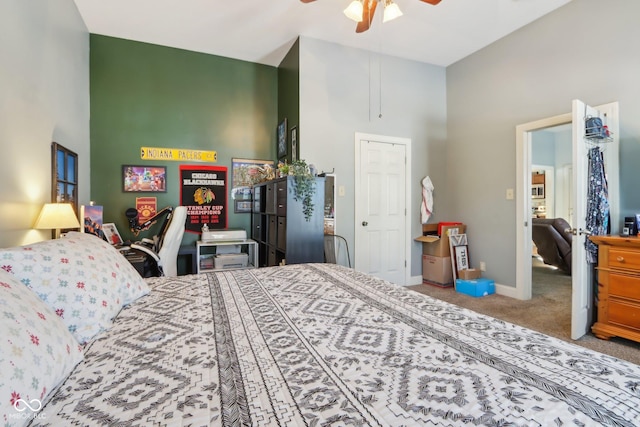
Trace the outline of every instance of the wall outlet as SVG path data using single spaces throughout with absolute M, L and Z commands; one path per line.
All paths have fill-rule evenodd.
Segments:
M 486 263 L 483 261 L 482 260 L 479 264 L 480 268 L 480 270 L 484 272 L 485 270 L 486 272 Z

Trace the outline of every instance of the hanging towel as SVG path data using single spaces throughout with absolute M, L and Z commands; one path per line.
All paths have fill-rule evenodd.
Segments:
M 588 157 L 588 181 L 586 223 L 585 228 L 593 235 L 604 235 L 608 233 L 609 223 L 609 212 L 608 189 L 604 167 L 603 153 L 601 152 L 599 147 L 594 147 L 589 150 Z M 598 250 L 597 245 L 587 238 L 585 241 L 585 245 L 587 253 L 587 262 L 597 264 Z
M 422 224 L 426 224 L 428 221 L 433 211 L 433 194 L 434 187 L 428 175 L 422 181 L 422 193 L 421 216 L 421 220 Z

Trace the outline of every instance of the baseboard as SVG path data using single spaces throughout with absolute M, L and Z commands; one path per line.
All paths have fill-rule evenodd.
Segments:
M 407 285 L 405 286 L 419 285 L 423 283 L 423 280 L 422 275 L 418 275 L 420 276 L 412 276 L 410 279 L 410 283 Z
M 496 283 L 495 286 L 496 290 L 496 294 L 502 295 L 516 299 L 518 299 L 518 295 L 517 290 L 515 287 L 508 286 Z
M 514 287 L 504 285 L 496 283 L 495 287 L 496 289 L 496 294 L 502 295 L 516 299 L 520 299 L 518 297 L 517 289 Z M 423 283 L 423 279 L 421 275 L 419 276 L 412 276 L 410 280 L 410 284 L 405 286 L 419 285 Z

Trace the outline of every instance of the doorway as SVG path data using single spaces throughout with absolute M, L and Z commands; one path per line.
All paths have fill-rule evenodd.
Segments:
M 515 297 L 521 299 L 531 299 L 532 295 L 531 271 L 532 267 L 531 214 L 531 189 L 532 139 L 535 131 L 571 123 L 572 133 L 572 163 L 571 168 L 573 179 L 571 191 L 571 202 L 574 225 L 570 230 L 574 234 L 572 246 L 571 337 L 576 340 L 589 330 L 593 313 L 593 280 L 584 245 L 587 234 L 585 221 L 587 201 L 587 152 L 592 142 L 585 135 L 585 118 L 590 117 L 602 117 L 612 131 L 612 139 L 606 143 L 606 150 L 603 154 L 609 188 L 610 212 L 612 220 L 612 233 L 617 232 L 619 209 L 618 126 L 618 103 L 616 102 L 593 108 L 575 99 L 572 103 L 572 113 L 552 117 L 516 126 L 517 152 L 517 205 L 516 209 L 517 233 L 517 256 Z
M 408 208 L 411 198 L 411 163 L 407 160 L 411 151 L 411 140 L 406 138 L 356 133 L 355 138 L 355 240 L 354 254 L 355 269 L 400 285 L 410 284 L 410 270 L 408 260 L 411 253 L 410 222 L 407 217 Z
M 572 140 L 570 123 L 533 131 L 531 140 L 532 158 L 532 222 L 556 222 L 560 224 L 566 221 L 566 228 L 574 227 L 568 212 L 571 203 L 568 192 L 563 190 L 571 186 L 571 176 L 566 174 L 566 166 L 572 164 Z M 531 257 L 532 263 L 531 276 L 532 298 L 543 298 L 555 307 L 561 307 L 553 316 L 558 327 L 570 329 L 572 276 L 565 265 L 567 259 L 562 256 L 571 245 L 554 239 L 563 237 L 561 233 L 556 234 L 557 227 L 532 224 L 533 247 Z M 554 244 L 562 245 L 555 250 Z

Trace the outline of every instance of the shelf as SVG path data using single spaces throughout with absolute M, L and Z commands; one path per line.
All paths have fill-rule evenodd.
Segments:
M 247 268 L 253 268 L 258 266 L 258 244 L 255 240 L 249 239 L 244 240 L 222 241 L 200 241 L 196 242 L 196 258 L 197 274 L 202 273 Z M 214 267 L 216 256 L 228 255 L 229 256 L 237 255 L 241 254 L 247 254 L 247 266 L 234 266 L 218 268 Z M 239 252 L 235 251 L 219 250 L 221 248 L 230 247 L 239 246 Z M 210 258 L 213 264 L 202 267 L 202 260 Z M 206 249 L 203 251 L 204 248 L 214 248 L 211 253 Z

